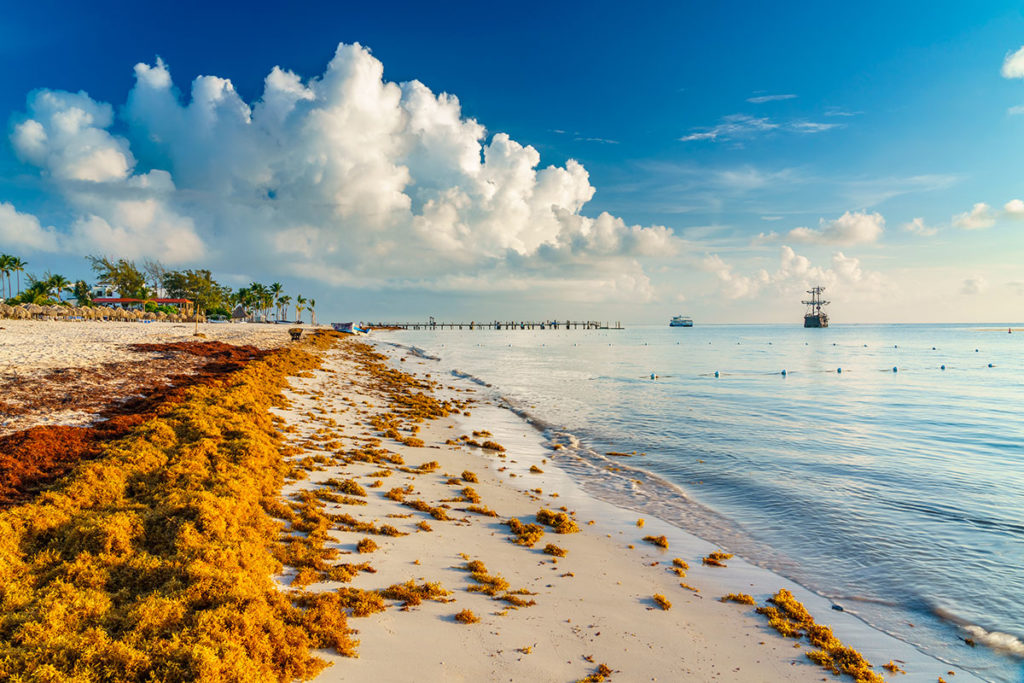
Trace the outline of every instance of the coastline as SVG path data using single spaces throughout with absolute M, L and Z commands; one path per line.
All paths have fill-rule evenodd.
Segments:
M 846 615 L 831 611 L 826 600 L 734 557 L 726 568 L 701 566 L 700 559 L 717 548 L 650 516 L 640 528 L 636 514 L 601 501 L 581 489 L 557 464 L 557 456 L 532 428 L 509 410 L 475 400 L 472 382 L 430 376 L 430 362 L 392 352 L 389 365 L 420 375 L 416 384 L 353 361 L 353 347 L 327 350 L 301 346 L 318 356 L 319 369 L 302 363 L 279 370 L 288 376 L 284 404 L 269 394 L 257 404 L 270 402 L 287 457 L 286 482 L 273 516 L 290 520 L 292 540 L 322 539 L 322 550 L 345 562 L 367 562 L 369 567 L 339 581 L 323 581 L 324 574 L 296 582 L 302 569 L 287 566 L 276 578 L 279 593 L 305 583 L 306 618 L 322 614 L 316 595 L 328 601 L 341 594 L 349 618 L 336 614 L 332 637 L 324 637 L 323 624 L 309 622 L 304 631 L 316 647 L 349 648 L 348 629 L 358 629 L 361 643 L 345 657 L 324 649 L 314 653 L 335 664 L 321 672 L 316 680 L 479 680 L 484 679 L 579 680 L 598 675 L 602 663 L 620 680 L 820 680 L 825 673 L 804 655 L 809 645 L 779 636 L 751 606 L 717 602 L 725 593 L 751 593 L 759 604 L 780 588 L 789 587 L 813 614 L 878 667 L 893 658 L 908 672 L 903 681 L 934 681 L 950 669 Z M 578 521 L 579 533 L 557 534 L 549 525 L 533 548 L 512 543 L 505 521 L 513 517 L 532 524 L 539 510 L 564 508 Z M 416 395 L 432 381 L 437 399 L 463 410 L 417 422 L 413 411 L 387 435 L 395 395 Z M 451 594 L 402 609 L 402 602 L 387 591 L 408 581 L 440 583 Z M 319 522 L 341 513 L 378 530 L 389 524 L 402 535 L 375 534 L 351 527 L 297 530 L 306 513 Z M 471 590 L 482 585 L 465 566 L 476 559 L 509 584 L 494 596 Z M 507 449 L 504 453 L 444 443 L 485 430 Z M 493 517 L 467 512 L 466 487 L 499 516 Z M 363 496 L 339 496 L 335 490 L 341 478 L 359 483 Z M 291 675 L 308 678 L 317 666 L 295 657 Z M 481 620 L 473 624 L 457 623 L 453 616 L 468 608 Z M 643 541 L 643 537 L 666 535 L 666 551 Z M 278 339 L 286 330 L 267 331 L 267 347 L 282 347 Z M 543 552 L 549 542 L 569 552 L 561 559 Z M 384 496 L 384 492 L 411 484 L 416 494 Z M 362 599 L 375 606 L 366 617 L 354 616 Z M 361 554 L 356 544 L 369 537 L 378 549 Z M 689 565 L 682 578 L 671 567 L 677 556 Z M 672 609 L 658 609 L 653 596 L 665 595 Z M 958 670 L 956 680 L 978 680 Z M 226 504 L 242 492 L 231 487 Z M 137 328 L 113 336 L 121 338 L 142 331 Z M 513 609 L 517 600 L 537 604 Z M 425 506 L 409 508 L 413 497 Z M 425 521 L 433 531 L 418 529 Z

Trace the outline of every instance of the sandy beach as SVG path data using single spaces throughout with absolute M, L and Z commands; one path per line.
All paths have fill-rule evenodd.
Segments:
M 429 365 L 396 347 L 378 347 L 383 356 L 352 339 L 315 346 L 299 343 L 282 362 L 283 402 L 273 382 L 251 410 L 283 437 L 272 450 L 256 450 L 252 444 L 272 444 L 265 425 L 246 437 L 244 422 L 229 429 L 241 412 L 216 412 L 218 379 L 211 386 L 209 435 L 174 428 L 188 453 L 211 439 L 228 439 L 217 453 L 261 453 L 281 474 L 250 487 L 265 492 L 262 507 L 282 525 L 283 535 L 251 551 L 267 560 L 228 562 L 220 571 L 246 576 L 245 585 L 271 582 L 260 599 L 276 605 L 275 591 L 306 607 L 304 620 L 332 605 L 345 610 L 325 637 L 323 625 L 311 627 L 313 653 L 331 665 L 321 670 L 294 653 L 294 661 L 245 645 L 254 677 L 314 678 L 319 681 L 579 681 L 810 681 L 830 678 L 804 654 L 815 649 L 805 637 L 782 637 L 752 605 L 719 601 L 726 594 L 748 594 L 761 606 L 780 589 L 791 590 L 819 623 L 833 626 L 836 637 L 871 660 L 874 675 L 909 681 L 974 680 L 830 607 L 829 602 L 736 557 L 703 563 L 719 549 L 661 520 L 645 518 L 587 495 L 558 466 L 558 456 L 533 429 L 503 408 L 475 401 L 471 384 L 431 376 Z M 0 366 L 43 377 L 60 367 L 82 370 L 99 364 L 158 358 L 158 351 L 132 351 L 126 344 L 193 342 L 191 325 L 8 323 L 1 333 Z M 252 345 L 264 351 L 285 347 L 286 329 L 258 325 L 204 325 L 205 342 Z M 101 450 L 96 461 L 48 484 L 59 495 L 72 485 L 78 514 L 108 520 L 114 509 L 79 500 L 90 496 L 87 472 L 114 457 Z M 1 673 L 22 674 L 31 648 L 16 636 L 13 616 L 0 624 L 0 658 L 12 657 Z M 44 498 L 0 511 L 2 527 L 23 535 L 53 502 Z M 209 494 L 201 480 L 188 476 L 180 486 L 196 486 L 199 497 L 217 496 L 228 520 L 246 483 L 226 481 Z M 0 553 L 12 575 L 32 576 L 40 561 L 25 554 L 25 542 Z M 263 378 L 261 355 L 251 353 L 234 373 Z M 231 524 L 213 533 L 222 552 L 237 554 Z M 191 680 L 220 669 L 207 661 L 208 669 L 185 666 L 168 679 Z M 27 608 L 12 589 L 0 592 L 10 613 Z M 174 418 L 174 410 L 157 407 L 141 428 Z M 231 454 L 231 465 L 241 478 L 260 470 Z M 293 608 L 280 606 L 283 625 L 303 631 Z M 231 658 L 236 650 L 221 642 L 203 656 Z M 141 652 L 153 652 L 151 632 L 130 643 Z M 90 561 L 116 563 L 109 542 Z M 84 409 L 73 424 L 90 424 L 97 414 Z M 132 536 L 125 547 L 148 547 L 149 539 Z M 277 573 L 260 570 L 272 555 L 279 560 Z M 139 502 L 131 503 L 117 503 L 116 510 L 138 510 Z M 203 467 L 221 468 L 211 450 Z M 137 466 L 123 450 L 124 470 Z M 82 662 L 86 672 L 81 680 L 100 680 Z M 253 529 L 278 528 L 255 519 Z M 882 670 L 887 661 L 906 674 Z M 186 393 L 182 410 L 196 400 Z M 242 533 L 247 548 L 255 535 Z

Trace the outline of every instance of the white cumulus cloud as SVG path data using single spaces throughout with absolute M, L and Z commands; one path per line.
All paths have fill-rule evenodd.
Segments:
M 23 249 L 47 252 L 58 251 L 57 233 L 53 227 L 43 227 L 36 216 L 18 212 L 12 204 L 7 202 L 0 202 L 0 246 L 6 249 Z
M 832 221 L 820 219 L 819 228 L 798 227 L 791 230 L 787 235 L 788 240 L 797 242 L 818 244 L 853 245 L 875 243 L 884 231 L 885 225 L 885 218 L 880 213 L 853 212 L 847 211 L 840 217 Z
M 395 83 L 384 79 L 384 65 L 362 46 L 341 44 L 322 75 L 307 79 L 278 66 L 268 72 L 260 98 L 247 103 L 228 79 L 210 75 L 197 76 L 183 97 L 164 61 L 137 65 L 121 123 L 113 121 L 113 109 L 82 94 L 40 90 L 11 134 L 20 158 L 62 181 L 58 186 L 78 215 L 67 236 L 70 245 L 94 244 L 96 250 L 181 261 L 203 258 L 207 265 L 243 263 L 246 270 L 316 278 L 326 282 L 400 286 L 404 282 L 442 281 L 456 271 L 470 279 L 515 263 L 523 278 L 541 287 L 556 281 L 544 269 L 583 274 L 599 263 L 632 274 L 614 281 L 602 278 L 599 288 L 616 295 L 631 288 L 644 297 L 650 288 L 639 259 L 664 257 L 676 251 L 680 242 L 667 227 L 631 225 L 612 215 L 586 216 L 582 210 L 596 192 L 583 165 L 571 159 L 562 166 L 543 166 L 538 151 L 463 115 L 457 96 L 434 92 L 418 81 Z
M 926 225 L 922 217 L 916 217 L 909 222 L 903 225 L 903 229 L 909 232 L 922 236 L 930 236 L 934 235 L 938 232 L 938 228 Z
M 771 271 L 762 268 L 749 275 L 736 272 L 735 268 L 716 254 L 707 255 L 700 264 L 701 268 L 714 274 L 718 281 L 720 293 L 731 299 L 752 298 L 766 291 L 779 296 L 805 291 L 808 287 L 818 285 L 840 291 L 856 290 L 867 293 L 878 292 L 884 285 L 881 274 L 862 269 L 859 259 L 847 256 L 842 252 L 835 252 L 831 259 L 831 267 L 816 266 L 806 257 L 798 253 L 790 246 L 784 245 L 780 248 L 778 269 Z
M 988 204 L 980 202 L 973 205 L 970 211 L 955 215 L 952 219 L 952 224 L 956 227 L 967 230 L 981 229 L 991 227 L 996 222 L 996 215 Z
M 1024 218 L 1024 201 L 1017 199 L 1012 199 L 1004 205 L 1004 211 L 1006 215 L 1012 218 L 1018 218 L 1016 219 Z
M 1024 78 L 1024 46 L 1017 50 L 1017 51 L 1007 55 L 1002 66 L 1001 73 L 1004 78 Z

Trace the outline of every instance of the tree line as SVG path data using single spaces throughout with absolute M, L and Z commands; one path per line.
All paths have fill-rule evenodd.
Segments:
M 285 293 L 282 283 L 277 282 L 267 285 L 256 282 L 236 290 L 217 282 L 209 269 L 169 270 L 156 260 L 144 260 L 140 266 L 132 260 L 99 255 L 86 256 L 95 277 L 95 285 L 105 290 L 105 295 L 144 300 L 147 310 L 173 312 L 170 307 L 159 305 L 153 300 L 160 298 L 187 299 L 193 302 L 197 311 L 208 316 L 219 315 L 230 317 L 234 308 L 240 304 L 248 316 L 286 320 L 294 300 L 295 319 L 300 321 L 303 311 L 309 310 L 315 325 L 316 321 L 316 301 L 297 294 L 294 299 Z M 62 275 L 47 271 L 41 276 L 26 273 L 26 287 L 22 288 L 21 276 L 28 264 L 23 258 L 7 254 L 0 254 L 0 299 L 11 305 L 26 304 L 51 305 L 64 303 L 64 292 L 70 293 L 79 306 L 92 306 L 92 287 L 83 280 L 71 281 Z M 12 274 L 17 285 L 16 295 L 11 278 Z

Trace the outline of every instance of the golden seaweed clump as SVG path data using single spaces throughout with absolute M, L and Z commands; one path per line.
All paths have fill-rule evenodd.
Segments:
M 769 605 L 757 608 L 757 612 L 768 617 L 770 625 L 784 636 L 798 638 L 806 634 L 810 643 L 819 649 L 806 652 L 806 656 L 812 661 L 836 675 L 843 673 L 850 674 L 856 683 L 884 683 L 884 678 L 871 670 L 871 664 L 857 651 L 844 645 L 827 626 L 817 624 L 805 607 L 787 589 L 781 589 L 768 601 Z
M 427 582 L 417 585 L 414 580 L 410 580 L 405 583 L 392 585 L 380 592 L 384 599 L 401 601 L 403 609 L 421 604 L 423 600 L 431 600 L 439 602 L 452 602 L 447 598 L 452 592 L 443 588 L 439 582 Z
M 733 558 L 732 554 L 720 551 L 716 551 L 701 559 L 704 565 L 726 568 L 727 566 L 724 561 Z
M 636 522 L 636 526 L 639 528 L 643 528 L 645 524 L 645 520 L 643 518 L 639 518 Z
M 902 668 L 892 660 L 886 664 L 882 665 L 882 668 L 891 672 L 895 674 L 895 673 L 906 674 L 906 670 Z
M 577 681 L 577 683 L 601 683 L 607 679 L 614 672 L 608 666 L 602 663 L 600 664 L 595 672 Z
M 422 531 L 428 532 L 432 532 L 433 530 L 429 523 L 424 520 L 417 523 L 416 527 Z
M 654 545 L 666 550 L 669 546 L 668 540 L 666 536 L 662 535 L 663 536 L 645 536 L 643 540 Z
M 546 509 L 542 509 L 535 515 L 538 522 L 552 527 L 556 533 L 563 534 L 576 533 L 580 531 L 579 527 L 573 519 L 565 512 L 555 512 Z
M 755 599 L 750 595 L 742 593 L 731 593 L 724 596 L 719 599 L 720 602 L 733 602 L 748 605 L 755 605 L 756 603 Z
M 531 547 L 543 536 L 544 530 L 542 526 L 535 524 L 524 524 L 514 517 L 504 523 L 509 526 L 511 531 L 515 537 L 514 542 L 516 544 Z
M 469 483 L 478 483 L 478 479 L 477 475 L 473 472 L 468 470 L 464 470 L 461 475 L 463 480 Z
M 482 449 L 489 450 L 500 452 L 505 452 L 506 448 L 500 444 L 494 441 L 488 440 L 489 441 L 484 441 L 481 445 Z
M 568 555 L 568 551 L 554 544 L 547 544 L 544 549 L 544 553 L 550 555 L 557 557 L 564 557 Z
M 335 478 L 331 478 L 324 483 L 343 493 L 355 496 L 365 497 L 367 494 L 364 488 L 352 479 L 340 480 Z
M 366 617 L 376 613 L 385 611 L 386 606 L 382 595 L 376 591 L 368 591 L 350 587 L 343 587 L 338 589 L 337 594 L 343 606 L 350 611 L 350 617 Z
M 471 487 L 466 486 L 462 489 L 461 493 L 463 499 L 469 502 L 474 503 L 479 503 L 481 499 L 478 493 Z
M 452 520 L 443 507 L 432 506 L 421 500 L 413 500 L 411 501 L 403 501 L 402 504 L 413 509 L 429 514 L 434 518 L 440 521 Z
M 654 594 L 652 598 L 656 605 L 663 610 L 667 610 L 671 609 L 672 605 L 670 601 L 662 594 Z
M 527 589 L 510 590 L 510 585 L 506 579 L 499 574 L 491 575 L 482 561 L 474 560 L 466 563 L 462 568 L 471 573 L 471 578 L 477 585 L 468 587 L 467 591 L 485 594 L 494 599 L 508 603 L 512 608 L 527 607 L 537 604 L 534 600 L 528 600 L 518 597 L 522 595 L 533 595 Z
M 454 616 L 456 622 L 464 624 L 472 624 L 477 623 L 481 620 L 469 609 L 463 609 Z
M 499 517 L 498 513 L 492 509 L 486 506 L 480 505 L 471 505 L 466 508 L 466 511 L 491 517 Z
M 377 550 L 379 547 L 373 539 L 367 537 L 360 540 L 357 544 L 357 551 L 361 554 L 371 553 Z
M 535 465 L 531 465 L 530 469 L 528 470 L 532 473 L 543 473 L 542 469 Z

